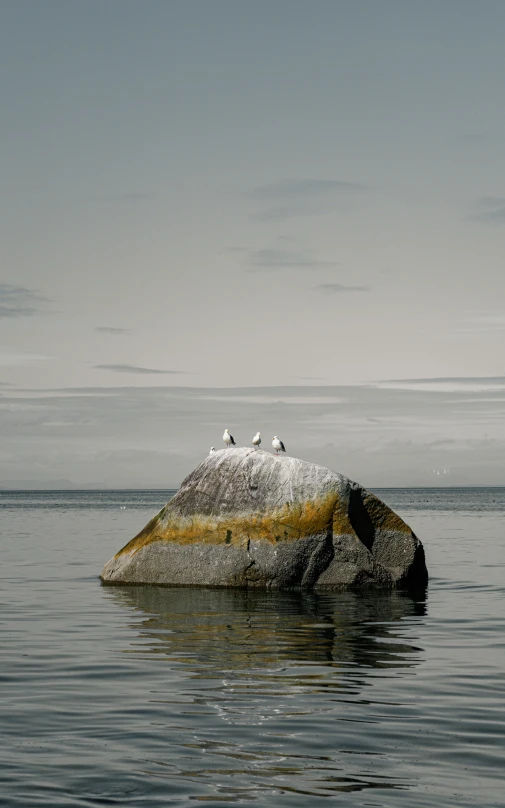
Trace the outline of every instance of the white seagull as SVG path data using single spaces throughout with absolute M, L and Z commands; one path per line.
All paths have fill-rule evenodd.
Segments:
M 276 436 L 275 435 L 272 441 L 272 445 L 275 450 L 277 455 L 278 455 L 279 451 L 283 452 L 287 452 L 286 451 L 285 447 L 282 441 Z
M 216 450 L 215 447 L 211 447 L 209 454 L 210 455 L 214 454 Z
M 226 428 L 223 435 L 223 440 L 227 447 L 231 445 L 236 445 L 233 437 L 229 432 L 228 428 Z
M 258 431 L 252 440 L 252 443 L 254 446 L 259 448 L 259 447 L 261 443 L 261 433 Z

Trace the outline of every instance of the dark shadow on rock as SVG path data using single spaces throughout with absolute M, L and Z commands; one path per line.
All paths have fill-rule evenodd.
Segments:
M 350 490 L 349 505 L 349 520 L 356 534 L 368 550 L 372 551 L 375 535 L 375 528 L 373 522 L 364 505 L 362 498 L 363 491 L 359 488 L 355 488 Z

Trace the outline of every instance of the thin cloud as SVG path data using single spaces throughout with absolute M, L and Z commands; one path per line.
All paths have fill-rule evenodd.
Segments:
M 498 197 L 491 196 L 487 197 L 482 197 L 475 202 L 475 205 L 481 209 L 468 217 L 472 220 L 484 223 L 495 224 L 505 223 L 505 197 Z
M 478 334 L 483 335 L 487 334 L 500 333 L 505 330 L 505 314 L 500 312 L 498 313 L 492 313 L 478 314 L 467 317 L 458 327 L 452 329 L 452 333 L 456 335 L 474 335 Z
M 407 391 L 418 391 L 422 393 L 443 393 L 460 394 L 466 397 L 473 393 L 491 395 L 502 394 L 505 389 L 505 377 L 501 376 L 494 377 L 440 377 L 413 379 L 388 380 L 374 383 L 375 387 L 381 389 L 393 389 Z
M 505 197 L 488 196 L 486 197 L 482 197 L 477 200 L 475 204 L 481 207 L 486 208 L 494 208 L 498 206 L 505 206 Z
M 430 384 L 438 382 L 443 383 L 450 382 L 472 385 L 479 383 L 487 385 L 492 384 L 501 385 L 505 384 L 505 376 L 497 376 L 481 377 L 477 376 L 461 377 L 451 377 L 447 376 L 445 377 L 408 378 L 406 379 L 396 379 L 382 380 L 386 383 L 403 383 Z
M 259 427 L 267 440 L 282 425 L 282 436 L 292 455 L 332 468 L 366 485 L 433 485 L 433 468 L 450 468 L 453 484 L 505 484 L 502 459 L 505 448 L 503 436 L 503 407 L 488 398 L 469 404 L 467 390 L 449 396 L 439 390 L 386 389 L 368 385 L 332 386 L 300 384 L 288 387 L 242 388 L 186 388 L 170 386 L 154 387 L 74 388 L 64 396 L 45 391 L 1 391 L 0 408 L 3 426 L 0 480 L 50 480 L 64 478 L 71 467 L 75 481 L 96 481 L 112 487 L 144 487 L 159 483 L 174 488 L 207 454 L 209 446 L 220 440 L 225 422 L 231 427 L 238 445 L 249 445 L 253 434 Z M 169 452 L 160 452 L 160 434 Z
M 333 209 L 340 199 L 348 199 L 350 195 L 359 194 L 367 190 L 367 186 L 347 181 L 311 178 L 291 178 L 274 183 L 257 186 L 249 191 L 247 195 L 250 200 L 260 205 L 259 211 L 254 216 L 259 220 L 282 219 L 300 215 L 317 215 Z
M 451 146 L 487 146 L 502 145 L 505 138 L 505 133 L 499 130 L 493 131 L 488 130 L 486 131 L 470 132 L 447 138 L 447 144 Z
M 323 197 L 334 194 L 359 192 L 367 190 L 366 186 L 351 182 L 336 180 L 292 178 L 275 183 L 267 184 L 255 187 L 249 193 L 250 198 L 263 201 L 275 201 L 290 200 L 294 198 Z
M 94 330 L 100 333 L 110 334 L 115 335 L 125 335 L 131 333 L 129 329 L 120 328 L 107 326 L 102 326 L 94 328 Z
M 105 364 L 103 365 L 95 365 L 94 369 L 106 370 L 119 373 L 151 375 L 168 375 L 183 374 L 184 371 L 155 369 L 124 364 Z
M 296 250 L 268 249 L 261 249 L 250 252 L 249 263 L 255 270 L 271 271 L 289 269 L 310 269 L 327 266 L 336 266 L 335 262 L 321 260 L 316 258 L 311 252 Z
M 154 194 L 142 192 L 125 192 L 125 193 L 107 196 L 100 198 L 106 202 L 116 202 L 120 203 L 135 202 L 145 202 L 150 201 L 156 198 Z
M 483 222 L 481 223 L 500 224 L 505 223 L 505 204 L 503 207 L 488 211 L 481 212 L 481 213 L 472 215 L 470 218 L 474 221 Z
M 32 316 L 44 312 L 48 300 L 36 291 L 26 287 L 10 285 L 11 284 L 0 283 L 0 318 L 14 318 L 28 316 Z
M 15 367 L 49 360 L 55 358 L 51 356 L 38 354 L 34 354 L 27 352 L 11 350 L 5 350 L 0 348 L 0 367 Z
M 369 287 L 359 286 L 351 286 L 338 283 L 325 283 L 314 287 L 315 290 L 319 290 L 325 294 L 331 295 L 340 293 L 353 292 L 365 292 L 370 291 Z
M 154 198 L 154 194 L 150 193 L 134 192 L 124 193 L 118 198 L 124 201 L 135 201 L 140 200 L 138 201 L 150 200 Z

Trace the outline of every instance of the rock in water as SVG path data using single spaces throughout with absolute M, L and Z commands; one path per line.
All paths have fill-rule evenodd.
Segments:
M 326 468 L 290 457 L 276 456 L 262 450 L 241 448 L 220 450 L 207 457 L 183 482 L 179 491 L 145 528 L 105 565 L 100 578 L 106 583 L 238 587 L 333 589 L 368 586 L 395 587 L 417 587 L 426 585 L 427 572 L 422 544 L 404 522 L 380 500 L 357 484 Z

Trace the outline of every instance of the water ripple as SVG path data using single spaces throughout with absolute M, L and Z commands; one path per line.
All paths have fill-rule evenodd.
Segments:
M 345 805 L 411 808 L 502 805 L 505 719 L 503 542 L 501 512 L 491 508 L 494 492 L 483 495 L 488 510 L 478 511 L 478 494 L 465 497 L 458 512 L 452 492 L 444 508 L 437 492 L 431 511 L 428 494 L 419 495 L 416 506 L 402 493 L 412 526 L 424 541 L 432 575 L 428 592 L 414 597 L 399 593 L 311 594 L 100 586 L 96 576 L 104 562 L 153 515 L 160 492 L 138 493 L 149 501 L 121 509 L 125 492 L 71 494 L 72 504 L 59 493 L 36 495 L 28 507 L 6 502 L 2 512 L 3 567 L 0 612 L 0 804 L 8 806 L 187 806 L 190 801 L 218 804 L 307 806 L 329 798 Z

